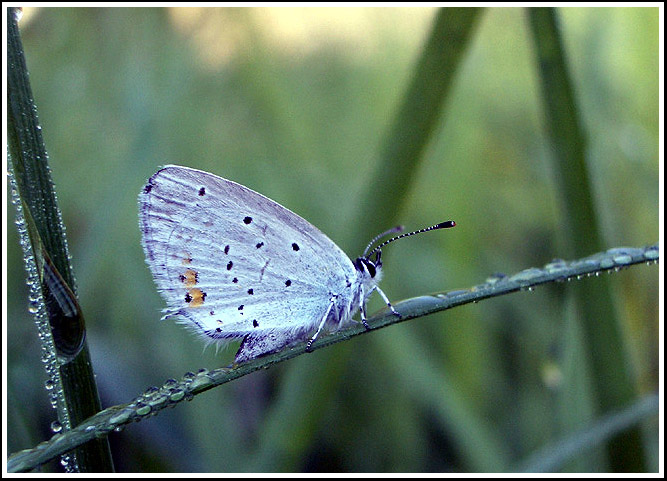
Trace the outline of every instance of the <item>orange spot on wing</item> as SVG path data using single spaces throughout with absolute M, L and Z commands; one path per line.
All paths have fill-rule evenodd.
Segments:
M 189 299 L 188 303 L 188 307 L 199 307 L 203 305 L 206 295 L 206 293 L 199 288 L 189 288 L 188 291 Z
M 183 275 L 179 276 L 181 280 L 186 287 L 192 287 L 197 284 L 198 280 L 198 272 L 193 269 L 186 269 Z

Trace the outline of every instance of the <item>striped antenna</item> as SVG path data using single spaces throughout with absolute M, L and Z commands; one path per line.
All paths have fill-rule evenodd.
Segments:
M 363 253 L 361 257 L 366 257 L 366 254 L 372 245 L 381 238 L 393 233 L 402 231 L 405 227 L 399 225 L 382 233 L 378 235 L 370 241 Z
M 403 234 L 392 238 L 380 244 L 367 255 L 366 256 L 366 251 L 370 248 L 370 244 L 364 252 L 364 256 L 362 257 L 368 258 L 376 252 L 380 251 L 383 247 L 390 243 L 399 239 L 422 233 L 434 230 L 453 227 L 457 224 L 455 222 L 450 220 L 425 228 L 415 231 Z M 377 237 L 371 243 L 389 233 L 398 231 L 403 230 L 398 228 L 394 228 Z

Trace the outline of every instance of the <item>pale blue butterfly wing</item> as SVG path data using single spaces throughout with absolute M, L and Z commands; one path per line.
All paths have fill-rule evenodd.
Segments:
M 309 222 L 270 199 L 241 185 L 206 172 L 179 166 L 165 166 L 151 177 L 139 196 L 142 239 L 147 261 L 159 290 L 167 303 L 166 317 L 174 317 L 211 340 L 245 338 L 235 360 L 244 361 L 302 339 L 325 322 L 339 325 L 352 317 L 353 305 L 359 302 L 359 274 L 352 262 L 338 246 Z

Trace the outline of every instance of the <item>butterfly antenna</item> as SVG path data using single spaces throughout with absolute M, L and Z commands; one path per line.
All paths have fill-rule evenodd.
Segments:
M 367 255 L 364 251 L 364 257 L 368 258 L 376 252 L 380 251 L 383 247 L 390 243 L 399 239 L 422 233 L 434 230 L 453 227 L 457 224 L 455 222 L 450 220 L 425 228 L 415 231 L 403 234 L 392 238 L 380 244 Z M 387 234 L 393 231 L 391 230 L 384 233 Z M 383 236 L 378 236 L 379 238 Z
M 404 226 L 399 225 L 382 233 L 378 235 L 370 241 L 363 253 L 362 257 L 366 257 L 366 254 L 372 245 L 381 238 L 385 237 L 385 236 L 393 233 L 402 231 L 404 228 Z

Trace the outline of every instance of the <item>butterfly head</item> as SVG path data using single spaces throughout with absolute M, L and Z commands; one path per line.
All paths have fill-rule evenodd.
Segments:
M 381 251 L 377 251 L 374 256 L 366 255 L 358 258 L 354 261 L 354 265 L 361 278 L 374 283 L 380 282 L 382 264 L 381 257 Z

